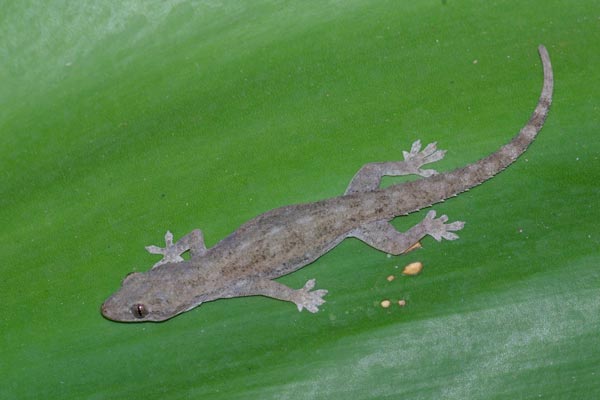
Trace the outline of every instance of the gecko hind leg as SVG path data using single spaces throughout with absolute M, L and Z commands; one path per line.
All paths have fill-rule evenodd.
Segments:
M 464 222 L 458 221 L 447 224 L 448 218 L 445 214 L 436 219 L 436 212 L 431 210 L 423 220 L 411 228 L 406 232 L 399 232 L 387 221 L 375 221 L 362 226 L 354 230 L 349 236 L 355 237 L 375 248 L 386 253 L 394 255 L 399 255 L 404 253 L 412 246 L 418 242 L 427 235 L 432 236 L 435 240 L 440 241 L 443 239 L 450 240 L 458 239 L 458 235 L 452 232 L 457 231 L 464 227 Z
M 203 235 L 200 229 L 195 229 L 187 235 L 183 237 L 175 243 L 173 243 L 173 234 L 169 231 L 166 232 L 165 237 L 165 247 L 163 248 L 153 245 L 144 247 L 150 254 L 162 254 L 163 258 L 151 267 L 154 268 L 165 263 L 175 263 L 184 261 L 184 259 L 181 255 L 187 251 L 189 251 L 192 258 L 203 255 L 207 251 L 204 241 Z
M 412 144 L 410 152 L 403 151 L 404 161 L 371 163 L 364 165 L 354 176 L 346 190 L 345 194 L 371 191 L 379 188 L 381 180 L 383 176 L 398 176 L 414 174 L 424 177 L 435 175 L 437 171 L 430 169 L 421 169 L 422 165 L 441 160 L 444 156 L 446 151 L 437 149 L 437 142 L 429 143 L 421 152 L 421 142 L 418 140 Z

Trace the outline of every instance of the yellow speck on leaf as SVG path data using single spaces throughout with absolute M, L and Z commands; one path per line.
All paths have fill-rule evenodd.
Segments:
M 412 276 L 417 275 L 421 272 L 423 268 L 423 264 L 420 262 L 414 262 L 405 266 L 402 272 L 403 272 L 404 275 L 408 275 Z

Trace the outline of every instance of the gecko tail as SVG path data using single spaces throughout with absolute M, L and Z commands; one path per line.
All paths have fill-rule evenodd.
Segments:
M 506 168 L 516 160 L 519 156 L 525 152 L 528 147 L 533 141 L 542 128 L 547 117 L 552 100 L 553 86 L 553 75 L 552 68 L 548 52 L 544 46 L 540 45 L 538 49 L 543 66 L 544 80 L 542 90 L 537 105 L 528 122 L 512 140 L 494 153 L 474 163 L 462 168 L 444 174 L 446 179 L 455 182 L 461 182 L 449 195 L 450 197 L 479 184 L 489 179 Z
M 395 197 L 401 198 L 404 193 L 415 193 L 414 200 L 402 198 L 402 212 L 409 213 L 434 204 L 456 195 L 482 183 L 502 171 L 516 160 L 527 148 L 533 141 L 543 126 L 551 105 L 553 89 L 553 73 L 549 55 L 545 47 L 541 44 L 538 48 L 543 67 L 544 80 L 542 90 L 536 107 L 528 122 L 511 141 L 492 154 L 472 164 L 441 174 L 419 180 L 391 186 L 388 193 L 392 196 L 391 203 L 394 203 Z

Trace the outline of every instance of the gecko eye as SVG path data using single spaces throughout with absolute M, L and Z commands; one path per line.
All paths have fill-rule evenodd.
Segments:
M 135 318 L 141 319 L 148 315 L 148 311 L 146 308 L 143 304 L 137 303 L 139 304 L 134 304 L 131 309 L 132 312 Z

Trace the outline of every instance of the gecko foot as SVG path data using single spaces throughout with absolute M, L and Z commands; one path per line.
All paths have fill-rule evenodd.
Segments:
M 423 165 L 441 160 L 447 151 L 437 149 L 437 142 L 429 143 L 421 152 L 421 144 L 420 140 L 417 140 L 412 144 L 410 152 L 403 151 L 404 161 L 411 171 L 411 173 L 419 175 L 423 177 L 428 177 L 439 173 L 433 169 L 420 169 Z
M 151 267 L 153 268 L 163 264 L 170 263 L 174 263 L 184 261 L 184 258 L 180 255 L 188 249 L 183 249 L 179 246 L 177 244 L 173 244 L 173 234 L 168 230 L 165 235 L 165 248 L 161 248 L 153 245 L 144 247 L 148 252 L 152 254 L 162 254 L 163 258 Z
M 297 307 L 300 312 L 304 307 L 310 312 L 315 314 L 318 310 L 318 306 L 322 305 L 325 301 L 322 297 L 326 295 L 328 291 L 323 289 L 317 290 L 310 292 L 314 287 L 316 283 L 316 279 L 312 279 L 307 281 L 303 288 L 295 291 L 293 300 Z
M 450 240 L 455 240 L 460 237 L 451 231 L 458 231 L 464 227 L 465 222 L 461 221 L 457 221 L 447 224 L 448 218 L 445 214 L 435 220 L 436 212 L 432 210 L 428 212 L 428 213 L 422 223 L 426 231 L 425 233 L 433 237 L 438 242 L 443 239 Z

